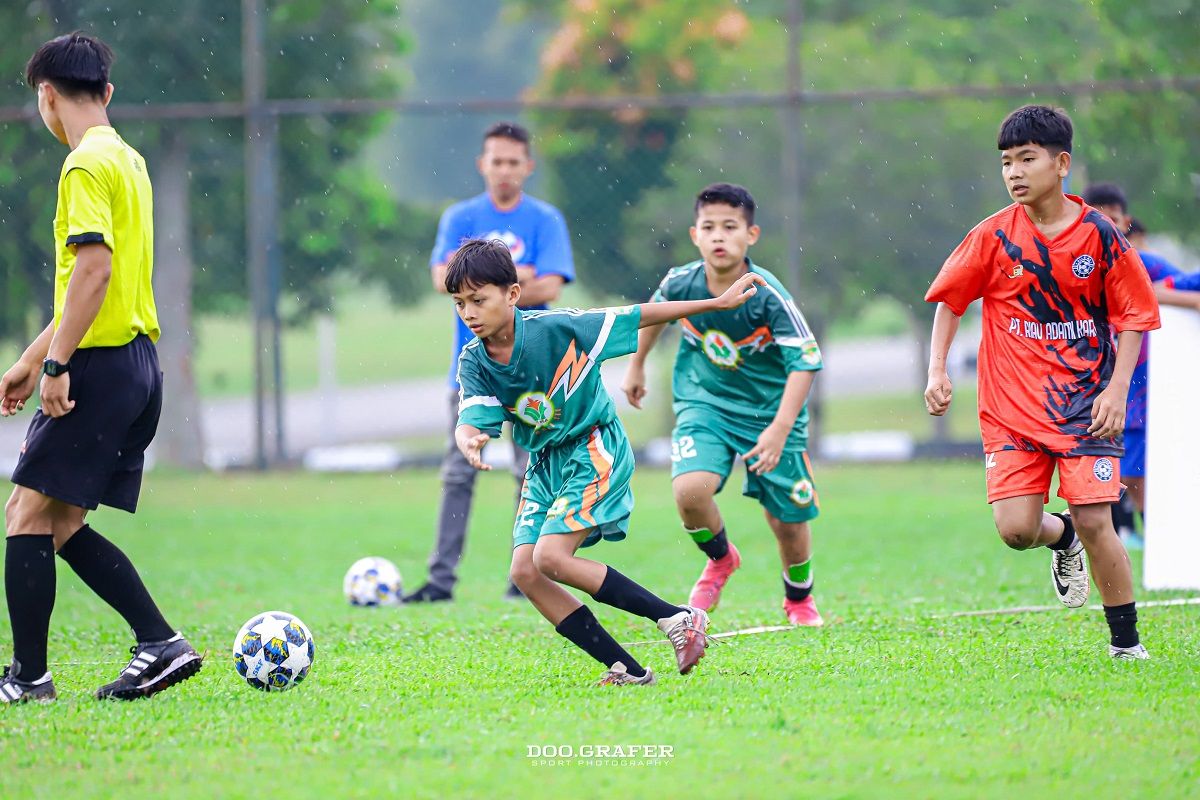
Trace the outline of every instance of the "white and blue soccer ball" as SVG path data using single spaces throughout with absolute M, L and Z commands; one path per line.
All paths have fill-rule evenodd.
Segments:
M 355 562 L 344 576 L 343 587 L 344 595 L 351 604 L 357 606 L 387 606 L 400 604 L 402 591 L 401 575 L 395 564 L 385 558 L 375 557 L 366 557 Z
M 312 665 L 315 651 L 314 640 L 309 630 L 301 620 L 286 612 L 270 611 L 256 616 L 247 621 L 238 632 L 233 645 L 233 662 L 238 673 L 252 687 L 266 691 L 281 691 L 291 688 L 305 679 Z

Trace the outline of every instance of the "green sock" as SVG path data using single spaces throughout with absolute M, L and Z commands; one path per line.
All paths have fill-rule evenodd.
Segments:
M 802 563 L 789 565 L 783 574 L 785 594 L 789 600 L 802 600 L 808 597 L 811 593 L 813 585 L 812 570 L 812 562 L 811 558 Z

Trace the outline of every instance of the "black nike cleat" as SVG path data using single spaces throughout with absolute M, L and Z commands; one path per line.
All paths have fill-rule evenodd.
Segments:
M 20 668 L 19 662 L 15 660 L 12 665 L 4 668 L 3 674 L 0 678 L 0 704 L 13 705 L 28 702 L 48 702 L 56 699 L 57 695 L 50 671 L 35 681 L 24 681 L 17 678 Z
M 180 633 L 168 640 L 159 642 L 140 643 L 130 648 L 132 659 L 116 680 L 100 688 L 95 694 L 98 699 L 134 700 L 151 696 L 184 681 L 198 673 L 202 665 L 202 656 L 196 652 Z

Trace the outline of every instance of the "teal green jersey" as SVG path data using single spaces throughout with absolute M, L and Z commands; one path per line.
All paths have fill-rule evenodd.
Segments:
M 767 284 L 757 287 L 757 294 L 738 309 L 697 314 L 679 321 L 683 331 L 673 373 L 673 388 L 676 410 L 699 403 L 763 425 L 769 424 L 777 410 L 790 372 L 821 370 L 821 352 L 801 312 L 779 280 L 767 270 L 748 262 L 751 271 L 763 277 Z M 653 296 L 652 302 L 710 299 L 703 260 L 670 270 Z M 797 418 L 795 432 L 806 436 L 808 415 L 806 406 Z
M 458 425 L 468 424 L 497 437 L 504 420 L 513 421 L 514 441 L 532 453 L 586 436 L 594 427 L 618 420 L 615 407 L 601 381 L 599 362 L 631 353 L 637 349 L 641 310 L 636 306 L 586 310 L 515 311 L 514 344 L 510 362 L 502 365 L 489 357 L 482 341 L 477 338 L 465 345 L 459 357 L 458 380 L 461 387 Z

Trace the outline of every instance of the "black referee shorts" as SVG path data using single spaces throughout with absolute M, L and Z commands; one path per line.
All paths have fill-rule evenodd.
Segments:
M 140 335 L 124 346 L 78 349 L 71 358 L 69 399 L 76 403 L 72 411 L 60 418 L 47 417 L 40 408 L 36 409 L 11 482 L 75 506 L 94 510 L 100 503 L 134 513 L 139 498 L 145 451 L 156 433 L 161 410 L 163 378 L 154 344 L 147 335 Z

